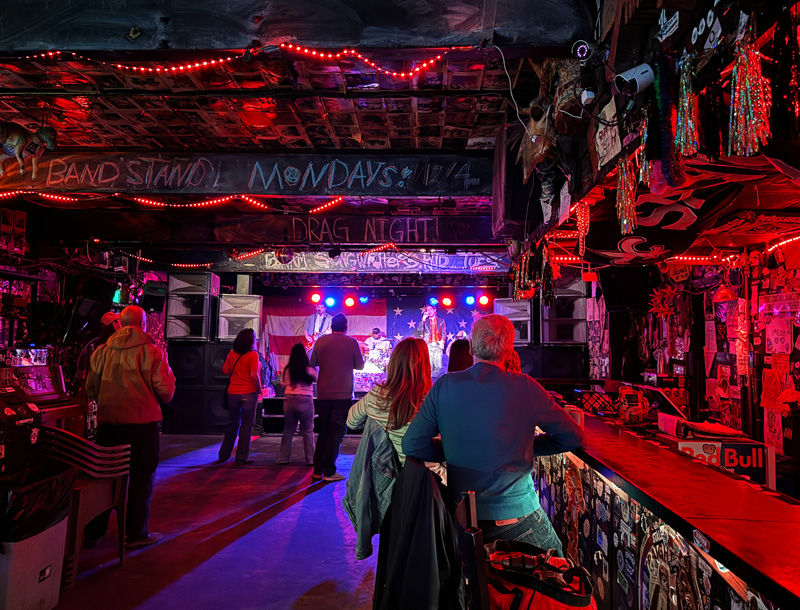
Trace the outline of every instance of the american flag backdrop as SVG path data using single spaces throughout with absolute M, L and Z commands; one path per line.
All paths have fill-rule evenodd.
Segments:
M 306 318 L 314 313 L 315 305 L 306 299 L 301 300 L 296 297 L 278 297 L 264 298 L 263 315 L 264 327 L 262 335 L 262 352 L 270 354 L 270 363 L 275 372 L 282 371 L 287 363 L 292 346 L 297 343 L 305 343 L 304 330 Z M 365 304 L 358 303 L 352 309 L 341 308 L 341 312 L 348 317 L 348 334 L 361 341 L 370 336 L 373 328 L 385 328 L 387 313 L 386 299 L 373 299 Z M 340 308 L 328 308 L 328 314 L 335 315 L 340 312 Z
M 417 298 L 409 297 L 388 299 L 386 307 L 386 319 L 385 330 L 387 337 L 391 338 L 394 345 L 405 337 L 415 336 L 415 327 L 421 322 L 425 305 L 428 301 L 428 297 L 422 296 Z M 461 329 L 471 336 L 472 324 L 485 314 L 491 313 L 491 306 L 481 307 L 476 304 L 471 306 L 466 305 L 462 297 L 453 297 L 453 304 L 449 308 L 437 304 L 437 316 L 444 319 L 447 333 L 447 345 L 451 342 Z

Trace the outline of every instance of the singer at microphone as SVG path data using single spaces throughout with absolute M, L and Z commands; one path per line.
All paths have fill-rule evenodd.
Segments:
M 429 304 L 425 306 L 423 313 L 422 319 L 417 329 L 418 333 L 425 341 L 428 347 L 432 371 L 432 377 L 437 377 L 441 375 L 443 371 L 442 366 L 442 361 L 447 334 L 445 320 L 437 318 L 437 310 L 435 306 Z

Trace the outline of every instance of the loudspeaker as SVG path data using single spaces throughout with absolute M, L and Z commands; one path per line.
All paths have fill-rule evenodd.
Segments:
M 169 362 L 175 376 L 177 386 L 199 388 L 206 385 L 205 380 L 206 343 L 178 343 L 173 341 L 168 343 L 168 350 Z
M 538 379 L 586 379 L 585 365 L 586 361 L 585 355 L 586 347 L 582 345 L 543 345 L 531 347 L 519 347 L 515 348 L 520 357 L 521 367 L 522 372 Z
M 163 429 L 165 433 L 180 434 L 220 434 L 229 421 L 229 415 L 227 404 L 226 386 L 192 388 L 178 386 L 171 404 L 164 411 Z
M 152 281 L 145 284 L 141 299 L 141 306 L 146 311 L 151 313 L 156 312 L 162 312 L 166 301 L 167 291 L 167 283 L 158 281 Z
M 204 385 L 210 386 L 223 385 L 227 385 L 229 376 L 222 372 L 222 368 L 228 354 L 232 348 L 232 343 L 206 343 L 205 360 Z

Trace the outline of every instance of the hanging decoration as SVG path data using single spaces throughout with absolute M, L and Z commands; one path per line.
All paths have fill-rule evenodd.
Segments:
M 779 17 L 775 29 L 772 57 L 773 61 L 771 73 L 771 104 L 772 132 L 788 139 L 797 139 L 800 135 L 800 42 L 798 38 L 798 28 L 800 28 L 800 10 L 796 7 L 784 9 Z
M 292 44 L 282 43 L 279 48 L 289 51 L 291 51 L 311 57 L 316 57 L 322 59 L 331 59 L 350 58 L 359 59 L 377 71 L 394 77 L 405 78 L 411 78 L 415 76 L 419 73 L 435 66 L 437 62 L 440 62 L 448 51 L 424 60 L 413 62 L 419 64 L 408 71 L 397 72 L 381 66 L 356 50 L 352 49 L 345 49 L 339 52 L 335 53 L 320 51 Z
M 649 108 L 648 127 L 646 151 L 648 160 L 654 161 L 651 173 L 650 190 L 656 194 L 662 194 L 669 188 L 680 186 L 685 181 L 685 177 L 681 158 L 675 147 L 674 108 L 672 93 L 672 76 L 674 72 L 674 61 L 666 55 L 659 55 L 655 60 L 654 99 Z
M 584 200 L 578 203 L 576 210 L 578 231 L 578 243 L 579 255 L 582 259 L 585 254 L 585 239 L 589 231 L 590 219 L 590 212 L 588 203 Z
M 652 166 L 652 161 L 648 160 L 646 156 L 647 137 L 648 127 L 648 119 L 646 115 L 640 129 L 640 136 L 641 142 L 634 155 L 634 161 L 638 170 L 638 182 L 645 186 L 649 186 Z
M 650 301 L 651 306 L 649 311 L 660 318 L 668 317 L 675 313 L 676 301 L 679 294 L 679 289 L 673 286 L 667 286 L 663 288 L 655 289 L 652 294 Z
M 759 152 L 760 146 L 765 145 L 771 135 L 769 123 L 770 101 L 767 80 L 762 74 L 760 56 L 754 44 L 752 28 L 737 46 L 731 84 L 731 106 L 728 153 L 744 156 L 751 156 Z
M 622 235 L 627 235 L 633 232 L 637 228 L 636 207 L 636 173 L 634 168 L 633 161 L 629 158 L 620 157 L 618 161 L 618 179 L 616 201 L 617 216 L 620 224 L 620 228 Z
M 675 135 L 675 145 L 679 153 L 685 156 L 692 156 L 698 153 L 698 100 L 693 88 L 693 84 L 695 65 L 695 55 L 686 53 L 680 62 L 679 87 L 676 130 Z
M 309 210 L 309 213 L 318 213 L 329 209 L 343 202 L 345 198 L 339 196 L 327 203 Z
M 700 143 L 699 152 L 712 160 L 716 160 L 726 153 L 724 144 L 728 137 L 728 121 L 726 117 L 728 108 L 724 101 L 721 73 L 724 67 L 723 53 L 715 53 L 704 68 L 704 73 L 707 79 L 707 85 L 701 92 L 699 99 Z

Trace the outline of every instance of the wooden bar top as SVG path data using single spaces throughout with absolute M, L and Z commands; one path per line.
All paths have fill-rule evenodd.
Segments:
M 775 603 L 787 608 L 800 608 L 800 506 L 784 502 L 777 493 L 764 490 L 761 486 L 727 474 L 698 460 L 692 459 L 643 436 L 594 416 L 586 415 L 584 426 L 587 438 L 584 448 L 574 453 L 692 542 L 698 534 L 710 542 L 710 555 Z

